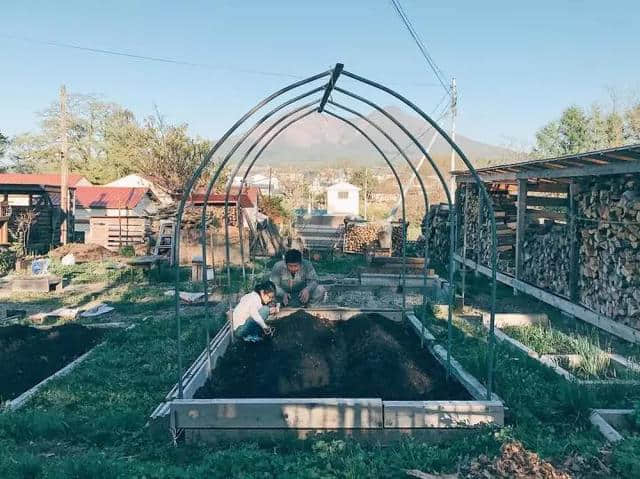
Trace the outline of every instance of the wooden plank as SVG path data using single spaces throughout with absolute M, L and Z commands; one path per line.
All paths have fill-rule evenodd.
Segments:
M 576 222 L 577 212 L 576 196 L 577 192 L 577 183 L 573 180 L 570 184 L 569 199 L 568 222 L 570 244 L 569 253 L 569 296 L 572 301 L 577 302 L 579 298 L 578 281 L 580 272 L 579 265 L 579 253 L 577 221 Z
M 568 193 L 569 188 L 567 183 L 558 183 L 540 182 L 538 183 L 528 183 L 528 191 L 536 192 L 557 193 Z
M 618 442 L 623 440 L 624 438 L 619 432 L 606 421 L 601 412 L 607 410 L 593 410 L 590 416 L 590 421 L 593 425 L 597 427 L 606 440 L 610 442 Z M 628 410 L 629 414 L 633 414 L 633 410 Z
M 17 410 L 24 406 L 33 396 L 51 381 L 64 376 L 68 374 L 85 360 L 99 348 L 103 346 L 106 342 L 102 342 L 74 360 L 59 370 L 16 398 L 8 402 L 8 403 L 5 407 L 9 410 Z
M 527 199 L 527 205 L 530 206 L 556 207 L 568 207 L 568 202 L 567 198 L 549 197 L 537 196 L 533 196 L 529 195 Z
M 409 323 L 418 336 L 423 338 L 426 342 L 434 342 L 436 339 L 432 334 L 420 321 L 413 313 L 408 313 L 406 317 Z
M 374 429 L 383 428 L 383 411 L 382 400 L 378 398 L 323 398 L 295 399 L 269 398 L 265 399 L 193 399 L 173 400 L 170 405 L 170 413 L 175 426 L 179 428 L 268 428 L 278 428 L 330 430 L 359 428 Z
M 501 272 L 497 272 L 497 278 L 500 282 L 513 287 L 565 312 L 616 336 L 630 342 L 640 344 L 640 330 L 635 329 L 611 320 L 580 305 L 524 282 L 518 280 Z M 466 260 L 468 266 L 477 267 L 478 271 L 486 276 L 491 277 L 491 270 L 488 268 L 471 260 Z M 464 261 L 460 255 L 455 254 L 454 259 L 459 262 Z
M 548 316 L 544 313 L 495 313 L 495 327 L 502 328 L 512 326 L 548 325 L 549 321 Z M 483 324 L 488 325 L 489 321 L 489 313 L 483 313 Z
M 467 372 L 459 362 L 452 357 L 450 359 L 451 369 L 452 373 L 458 380 L 469 392 L 476 400 L 487 400 L 487 390 L 477 379 Z M 439 362 L 446 368 L 447 362 L 447 351 L 441 346 L 436 344 L 432 347 L 431 351 Z M 492 393 L 492 401 L 501 401 L 499 397 L 494 393 Z
M 526 221 L 528 185 L 527 180 L 519 180 L 518 185 L 517 215 L 516 226 L 515 260 L 515 274 L 516 278 L 521 278 L 523 275 L 523 266 L 524 250 L 523 252 L 526 229 Z M 517 294 L 515 288 L 513 294 Z
M 504 425 L 504 405 L 498 401 L 383 401 L 384 413 L 384 428 L 450 428 L 471 427 L 485 424 Z
M 567 219 L 567 214 L 555 211 L 527 209 L 527 216 L 531 219 L 549 219 L 560 222 L 565 222 Z

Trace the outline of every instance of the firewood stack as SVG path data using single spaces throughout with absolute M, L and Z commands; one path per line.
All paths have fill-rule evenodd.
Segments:
M 640 328 L 640 174 L 626 177 L 605 177 L 586 181 L 580 185 L 580 192 L 577 196 L 577 204 L 581 243 L 579 252 L 580 264 L 580 275 L 579 279 L 580 299 L 585 306 L 605 316 L 635 328 Z
M 344 250 L 348 252 L 363 252 L 366 248 L 378 246 L 378 234 L 381 229 L 381 225 L 375 223 L 355 222 L 347 222 L 345 228 Z
M 469 194 L 466 210 L 468 216 L 465 226 L 467 230 L 467 257 L 487 266 L 491 265 L 492 244 L 491 235 L 491 224 L 486 213 L 486 206 L 481 210 L 482 220 L 478 229 L 478 215 L 480 203 L 476 186 L 462 185 L 457 191 L 459 195 L 457 202 L 461 219 L 457 224 L 462 225 L 462 220 L 464 216 L 464 205 L 465 195 Z M 515 244 L 516 236 L 515 232 L 516 212 L 515 200 L 506 190 L 496 189 L 488 191 L 491 196 L 495 215 L 497 235 L 498 270 L 511 275 L 515 274 Z M 463 230 L 461 226 L 457 240 L 460 251 L 462 246 L 463 236 Z
M 527 229 L 523 246 L 523 259 L 522 280 L 564 296 L 569 297 L 569 266 L 570 240 L 566 225 L 555 224 L 548 227 L 534 225 Z
M 392 223 L 392 256 L 400 257 L 403 253 L 402 248 L 403 236 L 406 235 L 407 229 L 409 225 L 406 222 L 403 227 L 402 221 Z
M 449 208 L 447 204 L 437 204 L 431 206 L 425 218 L 423 229 L 423 234 L 427 240 L 430 262 L 444 265 L 448 264 L 449 258 L 450 239 L 449 220 Z

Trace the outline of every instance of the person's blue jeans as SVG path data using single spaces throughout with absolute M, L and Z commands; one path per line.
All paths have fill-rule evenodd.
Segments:
M 256 321 L 249 317 L 245 323 L 236 329 L 235 334 L 238 338 L 245 340 L 252 339 L 256 340 L 260 340 L 264 338 L 264 331 L 260 325 Z M 259 311 L 260 315 L 265 321 L 269 315 L 269 306 L 262 306 Z

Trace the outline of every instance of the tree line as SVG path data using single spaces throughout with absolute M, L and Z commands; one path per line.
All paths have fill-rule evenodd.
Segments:
M 537 131 L 535 145 L 532 152 L 535 157 L 546 158 L 616 147 L 640 142 L 640 102 L 632 102 L 631 105 L 619 111 L 615 106 L 609 111 L 605 112 L 602 107 L 596 104 L 587 110 L 575 105 L 571 106 L 564 110 L 559 119 L 550 122 Z
M 212 146 L 211 141 L 188 135 L 188 124 L 169 124 L 156 107 L 154 114 L 139 121 L 131 111 L 115 103 L 103 101 L 94 96 L 73 94 L 68 97 L 67 116 L 70 170 L 84 175 L 92 182 L 102 184 L 132 173 L 136 173 L 152 177 L 158 183 L 171 191 L 180 190 Z M 0 133 L 0 167 L 6 171 L 27 173 L 34 172 L 57 171 L 60 164 L 60 104 L 54 101 L 45 111 L 39 113 L 39 127 L 37 131 L 20 134 L 10 139 Z

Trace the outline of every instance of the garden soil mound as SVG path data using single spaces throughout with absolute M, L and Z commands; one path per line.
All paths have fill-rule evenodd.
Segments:
M 382 398 L 388 400 L 410 400 L 469 399 L 469 395 L 458 382 L 446 379 L 446 373 L 434 357 L 425 349 L 421 349 L 419 339 L 403 325 L 375 315 L 362 315 L 346 321 L 331 321 L 320 319 L 299 310 L 292 315 L 273 322 L 275 335 L 258 344 L 236 341 L 219 361 L 210 381 L 196 394 L 198 398 L 315 397 L 339 397 Z
M 98 343 L 103 334 L 103 331 L 89 329 L 79 325 L 71 324 L 44 330 L 21 325 L 16 325 L 0 327 L 0 381 L 0 402 L 13 399 L 39 382 L 54 373 Z
M 49 253 L 51 257 L 57 258 L 61 258 L 70 253 L 74 255 L 76 262 L 101 261 L 105 259 L 117 257 L 117 253 L 99 245 L 89 243 L 85 244 L 77 243 L 68 243 L 70 244 L 63 245 L 53 250 Z

